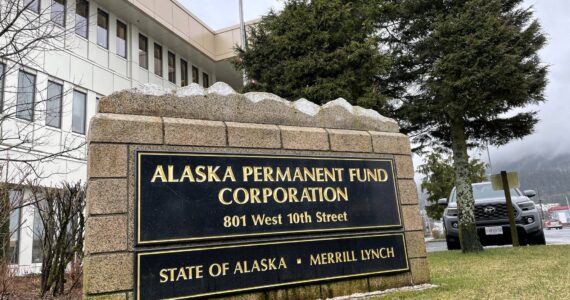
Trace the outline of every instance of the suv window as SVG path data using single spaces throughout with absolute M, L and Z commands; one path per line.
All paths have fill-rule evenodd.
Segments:
M 499 198 L 504 197 L 504 193 L 502 190 L 496 191 L 492 189 L 492 185 L 490 183 L 486 184 L 478 184 L 472 185 L 473 193 L 475 200 L 482 199 L 495 198 Z M 454 188 L 451 194 L 450 199 L 450 203 L 456 202 L 456 189 Z M 511 196 L 520 196 L 521 194 L 517 189 L 511 188 Z

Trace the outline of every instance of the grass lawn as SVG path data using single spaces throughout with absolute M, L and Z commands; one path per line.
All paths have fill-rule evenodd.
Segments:
M 570 246 L 539 246 L 512 248 L 499 248 L 487 249 L 483 252 L 478 254 L 464 254 L 459 251 L 447 251 L 428 254 L 428 260 L 433 284 L 438 285 L 438 288 L 415 292 L 402 292 L 392 293 L 376 299 L 570 299 Z

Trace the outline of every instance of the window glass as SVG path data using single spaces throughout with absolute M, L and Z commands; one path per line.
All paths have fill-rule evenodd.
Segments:
M 127 57 L 127 47 L 126 43 L 127 31 L 127 25 L 119 21 L 117 21 L 117 31 L 116 50 L 118 55 L 125 58 Z
M 85 134 L 86 104 L 86 94 L 75 90 L 73 91 L 72 116 L 72 131 L 76 133 Z
M 208 88 L 209 86 L 209 75 L 205 73 L 204 72 L 202 76 L 203 78 L 203 87 Z
M 168 52 L 168 80 L 173 83 L 177 82 L 176 81 L 176 78 L 175 73 L 176 75 L 175 60 L 175 54 Z
M 156 44 L 154 44 L 154 71 L 156 75 L 161 76 L 162 76 L 162 48 L 160 45 Z
M 76 5 L 75 26 L 75 30 L 76 34 L 86 38 L 88 37 L 88 17 L 89 5 L 88 1 L 84 0 L 76 0 Z
M 40 12 L 40 0 L 24 0 L 24 7 L 25 7 L 30 10 L 35 12 L 38 13 Z
M 21 192 L 17 191 L 10 191 L 9 194 L 10 205 L 12 209 L 10 213 L 9 227 L 9 231 L 10 239 L 8 253 L 10 260 L 10 264 L 18 264 L 19 260 L 19 249 L 20 225 L 20 221 L 21 217 L 19 205 L 21 204 Z
M 187 86 L 188 84 L 188 67 L 187 62 L 181 59 L 180 61 L 181 71 L 181 86 Z
M 35 75 L 33 75 L 23 71 L 19 71 L 19 75 L 17 93 L 16 116 L 18 118 L 30 121 L 33 121 L 34 111 L 35 85 Z
M 36 207 L 34 211 L 33 228 L 32 254 L 32 263 L 42 263 L 42 259 L 43 255 L 42 248 L 43 231 L 44 227 L 40 215 L 38 208 Z
M 199 82 L 199 71 L 197 67 L 193 66 L 192 67 L 192 80 L 193 82 L 198 84 Z
M 4 91 L 4 78 L 5 74 L 4 73 L 5 69 L 5 65 L 4 64 L 0 64 L 0 111 L 3 111 L 3 103 L 4 95 L 3 97 Z
M 108 20 L 109 18 L 107 13 L 103 11 L 98 9 L 97 22 L 97 44 L 105 48 L 108 48 Z
M 148 69 L 148 39 L 144 36 L 139 34 L 139 66 L 145 69 Z
M 51 12 L 51 20 L 55 22 L 57 24 L 63 26 L 65 26 L 65 21 L 66 1 L 64 0 L 54 0 L 52 1 Z
M 61 128 L 61 119 L 62 97 L 62 93 L 63 89 L 62 85 L 58 84 L 54 82 L 48 81 L 47 95 L 46 108 L 46 125 L 58 128 Z

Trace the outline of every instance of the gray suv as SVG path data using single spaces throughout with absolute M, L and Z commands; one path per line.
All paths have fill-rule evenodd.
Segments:
M 506 203 L 503 191 L 494 191 L 490 182 L 472 184 L 475 201 L 475 207 L 474 211 L 478 235 L 483 245 L 499 245 L 512 243 Z M 535 192 L 529 189 L 523 193 L 518 189 L 511 189 L 511 197 L 515 215 L 515 219 L 520 245 L 545 245 L 545 240 L 541 217 L 533 201 L 528 198 L 535 196 Z M 444 210 L 443 217 L 447 246 L 449 250 L 456 249 L 460 249 L 458 229 L 458 214 L 455 187 L 450 194 L 449 199 L 440 199 L 439 204 L 444 204 L 448 207 Z

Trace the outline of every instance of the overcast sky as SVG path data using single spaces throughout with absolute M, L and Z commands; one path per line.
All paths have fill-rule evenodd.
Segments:
M 548 77 L 549 82 L 545 92 L 547 102 L 538 106 L 530 107 L 528 109 L 539 111 L 540 121 L 536 127 L 535 133 L 519 141 L 514 141 L 502 147 L 490 149 L 491 161 L 496 162 L 518 159 L 529 153 L 540 155 L 553 155 L 570 152 L 570 101 L 567 101 L 570 96 L 570 0 L 525 0 L 525 6 L 534 6 L 535 15 L 539 20 L 548 39 L 548 45 L 539 53 L 544 62 L 550 66 Z M 238 5 L 238 0 L 179 0 L 213 29 L 218 29 L 237 24 L 239 20 Z M 282 8 L 282 1 L 270 0 L 244 0 L 245 21 L 258 18 L 272 8 L 278 10 Z M 415 162 L 416 166 L 422 161 L 416 157 Z M 486 153 L 480 157 L 486 160 Z

